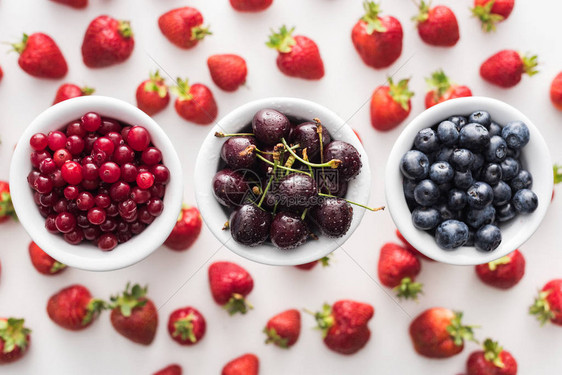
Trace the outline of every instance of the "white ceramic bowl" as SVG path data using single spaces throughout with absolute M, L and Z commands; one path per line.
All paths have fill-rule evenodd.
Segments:
M 341 140 L 351 144 L 360 152 L 363 165 L 360 174 L 353 180 L 349 182 L 346 198 L 355 202 L 367 204 L 370 190 L 370 168 L 366 153 L 354 132 L 341 118 L 330 110 L 316 103 L 302 99 L 278 97 L 258 100 L 250 102 L 236 109 L 220 120 L 205 138 L 198 155 L 195 168 L 195 189 L 197 202 L 203 219 L 211 231 L 224 246 L 240 256 L 261 263 L 273 265 L 298 265 L 317 260 L 329 254 L 336 249 L 350 237 L 359 224 L 363 216 L 365 209 L 353 205 L 354 212 L 353 219 L 349 230 L 343 237 L 336 239 L 331 239 L 321 235 L 319 240 L 310 240 L 305 244 L 293 250 L 282 250 L 275 248 L 272 244 L 267 242 L 260 246 L 254 247 L 248 247 L 235 242 L 232 238 L 229 230 L 222 230 L 223 225 L 229 218 L 222 207 L 216 200 L 212 191 L 211 182 L 216 172 L 220 162 L 220 151 L 225 139 L 215 137 L 214 132 L 219 131 L 226 133 L 236 133 L 249 124 L 255 113 L 261 109 L 270 108 L 277 110 L 291 117 L 310 121 L 314 118 L 319 118 L 334 140 Z
M 495 99 L 484 97 L 469 97 L 450 100 L 437 105 L 423 112 L 408 124 L 395 143 L 389 157 L 386 169 L 385 191 L 388 209 L 397 227 L 409 243 L 425 255 L 440 262 L 458 265 L 473 265 L 485 263 L 507 255 L 528 240 L 537 229 L 545 215 L 551 200 L 553 181 L 552 164 L 548 148 L 541 134 L 531 120 L 514 107 Z M 421 129 L 432 126 L 453 115 L 467 115 L 478 110 L 484 110 L 490 113 L 493 120 L 504 126 L 508 121 L 521 120 L 527 125 L 530 131 L 530 141 L 522 151 L 521 156 L 522 165 L 534 176 L 532 189 L 538 197 L 539 203 L 536 211 L 528 215 L 519 215 L 509 222 L 501 225 L 502 241 L 498 248 L 490 252 L 482 252 L 473 247 L 462 247 L 452 251 L 443 250 L 436 243 L 433 236 L 414 227 L 411 218 L 411 214 L 407 206 L 402 186 L 403 179 L 399 167 L 402 155 L 411 149 L 415 135 Z
M 20 222 L 37 245 L 54 258 L 69 266 L 92 271 L 109 271 L 129 266 L 147 257 L 163 243 L 173 228 L 181 209 L 183 188 L 182 168 L 178 157 L 170 140 L 162 129 L 153 119 L 131 104 L 113 98 L 100 96 L 85 96 L 64 101 L 45 110 L 26 128 L 19 141 L 12 157 L 10 172 L 10 186 L 13 203 Z M 164 210 L 160 216 L 140 234 L 123 244 L 119 244 L 113 251 L 103 252 L 89 242 L 84 242 L 79 245 L 72 245 L 65 242 L 62 236 L 49 233 L 44 226 L 45 219 L 41 216 L 33 200 L 33 192 L 27 184 L 27 175 L 31 170 L 30 155 L 32 151 L 28 141 L 32 135 L 39 132 L 46 134 L 50 131 L 59 129 L 71 121 L 77 119 L 91 110 L 105 116 L 114 118 L 133 125 L 142 125 L 150 132 L 153 144 L 159 148 L 163 155 L 163 163 L 169 168 L 171 177 L 164 198 Z

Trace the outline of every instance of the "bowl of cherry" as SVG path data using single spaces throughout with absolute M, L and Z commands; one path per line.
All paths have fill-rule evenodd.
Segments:
M 528 240 L 539 227 L 551 200 L 553 181 L 550 155 L 545 140 L 531 120 L 514 107 L 495 99 L 483 97 L 468 97 L 446 101 L 421 113 L 402 132 L 390 153 L 386 169 L 385 190 L 388 208 L 398 229 L 409 243 L 428 257 L 441 262 L 459 265 L 473 265 L 486 263 L 504 257 Z
M 368 207 L 370 183 L 370 170 L 366 153 L 353 130 L 337 115 L 321 105 L 302 99 L 281 97 L 262 99 L 248 103 L 236 109 L 219 121 L 204 140 L 195 165 L 195 189 L 197 202 L 206 225 L 223 245 L 238 255 L 260 263 L 274 265 L 297 265 L 307 263 L 325 257 L 344 243 L 358 226 L 366 209 L 375 210 Z
M 22 225 L 36 243 L 52 257 L 69 266 L 92 271 L 109 271 L 129 266 L 147 257 L 163 243 L 173 228 L 181 209 L 183 189 L 182 172 L 180 161 L 170 140 L 157 123 L 137 108 L 123 101 L 108 97 L 92 96 L 72 99 L 53 106 L 41 113 L 24 131 L 14 151 L 10 169 L 10 182 L 13 204 Z

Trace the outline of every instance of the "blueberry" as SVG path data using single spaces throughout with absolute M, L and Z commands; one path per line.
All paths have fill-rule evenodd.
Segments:
M 519 161 L 511 157 L 507 157 L 504 161 L 502 161 L 500 165 L 502 169 L 502 178 L 504 181 L 508 181 L 512 179 L 518 174 L 520 169 L 520 165 Z
M 519 159 L 521 151 L 522 150 L 517 149 L 513 149 L 508 147 L 507 152 L 507 156 L 510 157 L 517 159 Z
M 455 210 L 461 210 L 466 206 L 467 202 L 467 196 L 465 192 L 465 191 L 457 189 L 451 189 L 449 192 L 448 197 L 447 204 L 450 209 Z
M 419 131 L 414 139 L 414 145 L 416 149 L 427 154 L 439 149 L 439 140 L 434 130 L 430 128 L 426 128 Z
M 453 148 L 446 147 L 442 147 L 436 154 L 435 157 L 435 161 L 442 161 L 449 162 L 454 150 Z
M 470 170 L 465 172 L 461 172 L 459 171 L 455 172 L 454 180 L 454 184 L 457 188 L 465 190 L 469 188 L 474 182 L 473 175 L 472 177 L 472 173 Z
M 484 149 L 484 154 L 486 161 L 491 162 L 498 163 L 502 161 L 506 158 L 507 154 L 507 145 L 505 140 L 501 137 L 496 135 L 496 136 L 491 137 L 490 142 Z
M 439 246 L 444 249 L 452 249 L 457 248 L 464 245 L 468 239 L 469 229 L 465 223 L 457 220 L 448 220 L 441 223 L 437 228 L 435 235 L 435 239 L 438 245 Z
M 480 250 L 485 251 L 491 251 L 497 248 L 500 244 L 502 240 L 501 231 L 497 226 L 493 225 L 485 225 L 476 232 L 475 237 L 475 247 Z
M 519 121 L 512 121 L 507 124 L 502 130 L 502 136 L 505 140 L 507 144 L 510 148 L 517 149 L 521 149 L 528 143 L 530 139 L 530 135 L 528 127 L 523 122 Z
M 470 169 L 473 171 L 477 171 L 483 167 L 485 162 L 485 159 L 483 155 L 479 153 L 475 153 L 477 154 L 474 154 L 474 160 L 472 165 Z
M 468 117 L 468 122 L 471 123 L 476 123 L 484 126 L 487 128 L 491 123 L 491 117 L 489 113 L 485 111 L 481 110 L 474 112 Z
M 489 205 L 482 209 L 469 209 L 466 213 L 465 222 L 473 228 L 477 229 L 484 225 L 493 223 L 495 219 L 496 212 L 495 208 L 491 205 Z
M 459 144 L 461 147 L 469 149 L 473 151 L 482 150 L 489 144 L 490 140 L 490 136 L 488 131 L 485 126 L 475 123 L 469 123 L 460 130 L 459 137 Z
M 479 176 L 480 180 L 492 186 L 497 185 L 501 181 L 502 175 L 502 170 L 499 164 L 493 163 L 487 163 L 483 168 Z
M 404 154 L 401 160 L 400 164 L 400 168 L 402 173 L 406 178 L 413 179 L 422 179 L 427 177 L 429 169 L 429 160 L 425 154 L 417 150 L 410 150 Z
M 412 201 L 414 198 L 414 189 L 417 184 L 414 180 L 409 180 L 411 179 L 404 178 L 403 181 L 403 187 L 404 193 L 407 199 L 411 199 Z
M 470 169 L 474 161 L 474 154 L 467 149 L 461 148 L 454 150 L 449 162 L 457 171 L 466 171 Z
M 531 188 L 533 181 L 531 173 L 530 173 L 526 170 L 520 170 L 518 174 L 510 181 L 510 186 L 512 190 L 513 191 L 517 191 L 523 189 Z
M 497 185 L 493 187 L 493 191 L 494 195 L 493 204 L 499 206 L 504 205 L 510 201 L 512 197 L 512 191 L 510 187 L 506 182 L 502 181 L 500 181 Z
M 475 236 L 475 232 L 473 230 L 469 229 L 468 236 L 468 238 L 465 244 L 463 245 L 466 246 L 473 247 L 474 245 Z
M 484 182 L 477 182 L 468 188 L 467 193 L 467 202 L 470 207 L 477 209 L 482 209 L 492 203 L 494 196 L 492 187 L 488 184 Z
M 437 135 L 441 143 L 445 145 L 452 145 L 456 143 L 459 137 L 459 132 L 457 128 L 456 124 L 447 120 L 440 123 L 437 128 Z
M 440 215 L 440 220 L 443 221 L 454 219 L 458 219 L 459 217 L 459 212 L 457 211 L 451 210 L 446 203 L 442 203 L 435 206 L 433 207 L 438 210 Z
M 500 206 L 497 207 L 496 212 L 496 217 L 499 222 L 505 222 L 510 220 L 514 218 L 517 214 L 517 212 L 514 207 L 511 203 L 507 203 L 507 204 Z
M 501 136 L 501 133 L 502 129 L 500 125 L 493 121 L 490 124 L 490 126 L 488 128 L 489 133 L 491 137 L 497 135 Z
M 517 212 L 524 214 L 528 214 L 534 212 L 538 205 L 538 198 L 534 192 L 528 189 L 521 189 L 514 194 L 512 201 L 512 203 Z
M 462 116 L 452 116 L 448 118 L 448 121 L 450 121 L 454 123 L 457 127 L 457 131 L 458 129 L 460 131 L 461 128 L 466 125 L 468 121 L 467 121 L 466 117 Z
M 452 180 L 454 176 L 454 171 L 450 164 L 446 162 L 436 162 L 430 166 L 429 175 L 430 179 L 434 181 L 437 184 L 443 184 Z
M 440 220 L 440 215 L 438 210 L 434 208 L 422 207 L 417 207 L 412 213 L 412 220 L 413 224 L 417 229 L 424 230 L 429 230 L 435 228 L 439 224 Z
M 414 198 L 417 203 L 422 206 L 431 206 L 439 200 L 440 194 L 439 188 L 436 183 L 428 179 L 426 179 L 418 183 L 414 190 Z
M 447 195 L 449 191 L 453 188 L 453 186 L 452 182 L 448 182 L 446 183 L 445 183 L 438 185 L 441 193 L 441 196 L 444 200 Z

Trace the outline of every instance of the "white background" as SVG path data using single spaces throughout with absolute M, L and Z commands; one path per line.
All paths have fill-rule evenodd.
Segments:
M 206 261 L 221 246 L 205 227 L 197 243 L 186 253 L 176 253 L 163 248 L 133 267 L 111 273 L 92 273 L 71 269 L 56 277 L 41 276 L 31 266 L 27 251 L 29 237 L 17 223 L 2 224 L 0 231 L 2 270 L 0 285 L 0 316 L 22 316 L 33 330 L 31 350 L 22 361 L 1 368 L 1 374 L 149 374 L 172 362 L 180 363 L 188 374 L 218 374 L 225 362 L 248 351 L 259 355 L 262 374 L 456 374 L 464 370 L 466 357 L 478 347 L 470 342 L 461 354 L 448 360 L 428 360 L 415 354 L 408 336 L 409 321 L 424 309 L 437 305 L 465 311 L 465 322 L 483 326 L 476 334 L 482 339 L 489 336 L 501 341 L 516 357 L 522 374 L 559 374 L 562 370 L 562 327 L 541 326 L 526 312 L 538 289 L 551 278 L 562 277 L 559 232 L 562 221 L 562 197 L 556 197 L 539 231 L 521 248 L 527 260 L 527 272 L 520 284 L 510 291 L 498 291 L 480 284 L 472 267 L 457 267 L 425 262 L 419 280 L 425 284 L 425 294 L 418 303 L 396 301 L 377 285 L 376 266 L 380 246 L 387 241 L 396 241 L 393 224 L 388 212 L 366 214 L 360 227 L 344 247 L 353 260 L 342 249 L 335 252 L 332 267 L 305 272 L 292 268 L 277 268 L 251 263 L 222 248 L 211 260 L 232 260 L 246 267 L 255 279 L 255 287 L 249 298 L 256 308 L 244 316 L 230 317 L 212 301 L 208 286 Z M 373 173 L 371 206 L 384 205 L 383 179 L 386 156 L 402 127 L 388 133 L 377 133 L 370 127 L 367 102 L 373 89 L 406 62 L 395 78 L 412 77 L 411 88 L 416 92 L 410 119 L 424 109 L 425 77 L 441 66 L 455 81 L 470 85 L 474 94 L 495 97 L 516 106 L 534 120 L 548 142 L 554 160 L 562 161 L 562 115 L 550 105 L 548 93 L 551 80 L 562 68 L 562 50 L 555 45 L 562 5 L 549 1 L 549 9 L 530 0 L 518 0 L 514 12 L 495 34 L 485 35 L 468 11 L 471 1 L 441 0 L 455 11 L 460 22 L 461 40 L 454 48 L 433 48 L 422 43 L 410 19 L 417 11 L 411 1 L 382 1 L 383 11 L 400 19 L 405 33 L 403 55 L 390 69 L 377 71 L 362 64 L 350 41 L 350 29 L 363 12 L 360 0 L 278 0 L 265 12 L 247 15 L 233 11 L 226 0 L 141 0 L 93 0 L 87 9 L 78 11 L 44 0 L 0 0 L 0 41 L 18 41 L 22 32 L 46 32 L 58 42 L 69 64 L 69 74 L 61 81 L 39 80 L 26 75 L 17 65 L 17 54 L 3 54 L 9 47 L 1 47 L 0 62 L 5 74 L 0 86 L 0 178 L 7 180 L 11 151 L 26 125 L 52 102 L 57 86 L 66 81 L 95 87 L 98 94 L 116 97 L 134 103 L 135 88 L 155 66 L 149 54 L 173 77 L 180 76 L 210 85 L 219 105 L 219 118 L 249 100 L 282 95 L 311 99 L 332 109 L 360 132 L 370 159 Z M 149 295 L 159 307 L 160 323 L 155 341 L 148 347 L 137 345 L 118 335 L 111 326 L 108 312 L 84 332 L 69 332 L 50 322 L 45 311 L 47 298 L 63 287 L 78 282 L 88 286 L 94 295 L 106 298 L 122 289 L 127 281 L 149 284 Z M 373 335 L 366 348 L 353 356 L 342 356 L 326 349 L 311 317 L 303 315 L 303 329 L 298 343 L 288 351 L 263 344 L 264 336 L 261 331 L 268 318 L 289 307 L 319 309 L 323 303 L 349 298 L 372 303 L 376 312 L 370 324 Z M 132 21 L 136 42 L 134 53 L 125 64 L 94 71 L 83 66 L 80 51 L 82 37 L 89 21 L 103 13 Z M 284 77 L 275 67 L 276 52 L 264 46 L 270 28 L 284 24 L 297 26 L 297 31 L 317 41 L 326 66 L 326 76 L 317 83 Z M 489 86 L 478 75 L 478 67 L 485 58 L 506 47 L 539 54 L 541 74 L 526 78 L 514 89 L 504 90 Z M 164 39 L 157 26 L 157 17 L 169 9 L 186 5 L 198 7 L 215 33 L 190 51 L 180 50 Z M 188 123 L 177 116 L 172 105 L 155 118 L 170 136 L 180 154 L 185 174 L 185 202 L 194 204 L 193 179 L 194 159 L 208 128 Z M 222 92 L 211 82 L 205 59 L 214 53 L 238 53 L 248 60 L 249 72 L 247 86 L 232 94 Z M 208 330 L 204 340 L 192 347 L 181 347 L 170 339 L 165 326 L 170 311 L 187 304 L 198 308 L 207 318 Z

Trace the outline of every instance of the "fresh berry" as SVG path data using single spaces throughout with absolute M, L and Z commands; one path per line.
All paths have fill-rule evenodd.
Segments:
M 176 9 L 170 10 L 159 17 L 158 22 L 159 27 L 162 33 L 168 40 L 179 48 L 188 49 L 195 47 L 199 41 L 203 40 L 206 36 L 212 34 L 207 27 L 203 27 L 203 16 L 197 9 L 190 7 L 182 7 Z
M 454 46 L 460 38 L 458 22 L 455 15 L 451 9 L 445 6 L 439 5 L 431 8 L 429 3 L 422 0 L 419 7 L 419 14 L 412 19 L 417 22 L 418 33 L 422 40 L 429 45 L 447 47 Z
M 437 228 L 435 235 L 435 239 L 438 246 L 445 250 L 449 250 L 457 248 L 464 245 L 467 242 L 469 234 L 469 230 L 467 225 L 464 222 L 456 220 L 446 220 L 440 224 Z
M 259 360 L 257 356 L 253 354 L 245 354 L 232 360 L 225 365 L 222 370 L 221 375 L 259 375 Z
M 511 121 L 505 125 L 502 129 L 501 136 L 505 141 L 508 147 L 512 149 L 519 150 L 527 145 L 530 139 L 530 133 L 528 128 L 526 124 L 521 121 Z
M 232 212 L 230 216 L 229 224 L 232 237 L 238 243 L 251 247 L 260 245 L 268 239 L 270 231 L 270 227 L 272 222 L 272 215 L 253 204 L 244 204 Z
M 137 107 L 146 113 L 151 116 L 163 110 L 168 105 L 170 98 L 167 85 L 165 84 L 165 80 L 160 75 L 158 70 L 150 75 L 149 79 L 144 81 L 137 87 L 136 94 Z
M 298 269 L 307 271 L 310 270 L 320 263 L 324 267 L 328 267 L 330 264 L 330 256 L 326 256 L 318 260 L 303 264 L 293 266 Z
M 301 215 L 290 212 L 281 211 L 277 213 L 271 222 L 270 229 L 270 239 L 273 245 L 278 248 L 284 250 L 288 250 L 293 249 L 305 243 L 309 235 L 309 230 L 301 216 Z
M 88 3 L 88 0 L 52 0 L 52 1 L 69 6 L 77 9 L 81 9 L 87 7 Z
M 235 10 L 243 12 L 257 12 L 262 11 L 268 8 L 273 2 L 273 0 L 230 0 L 230 4 Z
M 332 140 L 330 135 L 324 126 L 323 127 L 317 118 L 316 121 L 310 122 L 304 122 L 291 129 L 289 139 L 291 144 L 298 144 L 304 150 L 306 147 L 306 152 L 309 159 L 314 159 Z
M 0 365 L 14 362 L 22 358 L 26 353 L 29 348 L 31 330 L 24 326 L 24 319 L 10 318 L 0 318 Z
M 49 298 L 47 305 L 47 313 L 52 321 L 63 328 L 76 331 L 84 329 L 91 325 L 101 312 L 107 306 L 104 301 L 97 299 L 93 299 L 88 289 L 81 285 L 77 284 L 64 288 Z
M 256 146 L 256 141 L 254 137 L 248 136 L 234 136 L 228 138 L 222 145 L 220 154 L 223 161 L 225 161 L 229 167 L 235 170 L 240 169 L 251 169 L 254 165 L 256 161 L 256 157 L 254 152 L 247 150 L 253 150 Z
M 93 94 L 95 90 L 93 88 L 87 87 L 80 88 L 80 87 L 74 84 L 68 84 L 68 83 L 60 86 L 57 91 L 55 97 L 53 104 L 56 104 L 65 100 L 77 97 L 83 96 L 87 96 Z
M 412 222 L 415 227 L 420 230 L 431 230 L 435 228 L 441 221 L 440 211 L 433 207 L 416 207 L 412 212 Z
M 182 368 L 181 366 L 176 364 L 172 364 L 160 370 L 153 374 L 154 375 L 182 375 L 183 373 Z
M 249 188 L 245 175 L 238 171 L 236 171 L 226 168 L 216 173 L 212 181 L 213 192 L 216 199 L 221 205 L 229 207 L 236 207 L 242 204 L 248 192 Z
M 177 81 L 177 86 L 172 89 L 178 96 L 175 102 L 175 108 L 177 113 L 186 120 L 201 125 L 207 125 L 214 122 L 218 114 L 218 109 L 213 95 L 209 88 L 203 84 L 197 83 L 190 86 L 187 80 L 182 80 L 178 78 Z
M 423 153 L 417 150 L 410 150 L 403 155 L 400 162 L 400 169 L 403 175 L 407 178 L 413 180 L 417 180 L 422 179 L 428 176 L 430 165 L 427 156 Z
M 521 189 L 515 193 L 512 199 L 512 203 L 516 211 L 523 214 L 529 214 L 533 212 L 537 209 L 538 205 L 538 198 L 534 192 L 528 189 Z
M 197 239 L 201 231 L 202 225 L 202 220 L 199 211 L 196 207 L 184 205 L 182 208 L 180 215 L 172 231 L 164 243 L 165 246 L 175 251 L 183 251 L 189 249 Z
M 395 84 L 389 76 L 387 85 L 380 86 L 376 88 L 372 95 L 370 109 L 371 124 L 376 130 L 385 131 L 393 129 L 405 120 L 408 116 L 411 110 L 411 97 L 415 94 L 408 89 L 408 79 L 404 79 Z
M 562 72 L 561 72 L 554 78 L 551 84 L 550 89 L 550 96 L 552 104 L 559 110 L 562 110 Z
M 537 320 L 543 325 L 548 322 L 558 325 L 562 325 L 562 279 L 553 279 L 545 284 L 539 293 L 533 304 L 529 309 L 529 313 L 536 316 Z
M 94 19 L 89 25 L 86 31 L 82 45 L 82 55 L 85 65 L 91 68 L 99 68 L 114 65 L 126 61 L 132 53 L 134 48 L 134 40 L 132 30 L 128 21 L 117 20 L 107 15 L 103 15 Z
M 450 80 L 446 75 L 443 70 L 439 70 L 432 73 L 431 77 L 425 79 L 430 88 L 425 97 L 425 106 L 428 108 L 445 101 L 456 98 L 473 96 L 472 95 L 471 89 L 464 85 L 458 85 L 450 81 Z
M 300 334 L 301 326 L 301 316 L 299 311 L 295 309 L 291 309 L 276 315 L 269 320 L 264 328 L 264 332 L 267 336 L 266 343 L 272 343 L 283 348 L 289 348 L 295 344 Z
M 487 32 L 494 31 L 496 28 L 496 23 L 502 22 L 509 17 L 514 7 L 515 0 L 475 0 L 472 10 L 473 16 L 477 18 L 481 21 L 483 30 Z
M 20 55 L 18 61 L 19 66 L 27 73 L 35 77 L 56 79 L 64 77 L 68 71 L 67 63 L 59 48 L 53 39 L 48 35 L 41 33 L 35 33 L 30 35 L 24 34 L 21 43 L 12 44 L 13 49 Z
M 213 298 L 217 304 L 222 306 L 228 311 L 230 315 L 237 313 L 245 314 L 252 306 L 244 298 L 252 291 L 254 284 L 252 277 L 245 269 L 234 263 L 228 262 L 216 262 L 210 265 L 208 272 L 210 288 Z
M 418 258 L 411 252 L 405 248 L 395 243 L 387 243 L 381 248 L 378 263 L 378 277 L 382 284 L 395 290 L 398 297 L 417 299 L 417 295 L 422 292 L 422 284 L 414 281 L 421 270 L 421 264 Z
M 177 342 L 181 345 L 193 345 L 201 340 L 205 334 L 206 328 L 206 322 L 202 314 L 197 309 L 188 306 L 183 308 L 177 309 L 170 314 L 167 327 L 169 333 L 173 340 Z
M 473 352 L 469 357 L 467 361 L 466 368 L 467 375 L 516 375 L 518 366 L 515 359 L 510 352 L 504 350 L 498 343 L 488 338 L 484 341 L 483 350 Z
M 0 224 L 6 221 L 11 217 L 14 219 L 17 219 L 17 217 L 12 203 L 9 186 L 8 182 L 0 181 Z
M 353 217 L 353 206 L 343 199 L 337 198 L 326 198 L 319 204 L 313 207 L 310 213 L 310 217 L 319 228 L 322 234 L 328 237 L 335 238 L 341 237 L 347 233 L 351 225 Z
M 228 92 L 236 91 L 241 85 L 245 84 L 247 73 L 247 68 L 245 60 L 240 56 L 232 54 L 221 54 L 219 55 L 212 55 L 207 59 L 207 63 L 213 82 L 221 89 Z
M 66 265 L 59 262 L 50 256 L 46 253 L 36 244 L 32 241 L 29 245 L 29 253 L 32 264 L 39 273 L 46 275 L 54 275 L 60 273 L 66 269 Z
M 521 80 L 523 74 L 525 73 L 532 76 L 539 72 L 535 69 L 538 63 L 537 56 L 523 56 L 513 50 L 503 50 L 489 57 L 480 67 L 480 76 L 485 80 L 500 87 L 506 88 L 510 88 L 518 84 Z
M 273 146 L 280 142 L 282 138 L 287 138 L 291 129 L 291 124 L 287 117 L 278 111 L 271 109 L 262 109 L 255 114 L 252 120 L 252 129 L 257 140 L 262 143 Z
M 356 177 L 360 172 L 362 165 L 361 156 L 356 148 L 352 145 L 344 141 L 334 140 L 325 147 L 323 153 L 323 159 L 328 162 L 335 159 L 341 162 L 337 169 L 339 178 L 348 181 Z
M 521 280 L 525 272 L 525 259 L 519 250 L 516 250 L 511 253 L 503 257 L 488 263 L 475 266 L 476 273 L 480 280 L 486 284 L 501 289 L 508 289 L 513 287 Z

